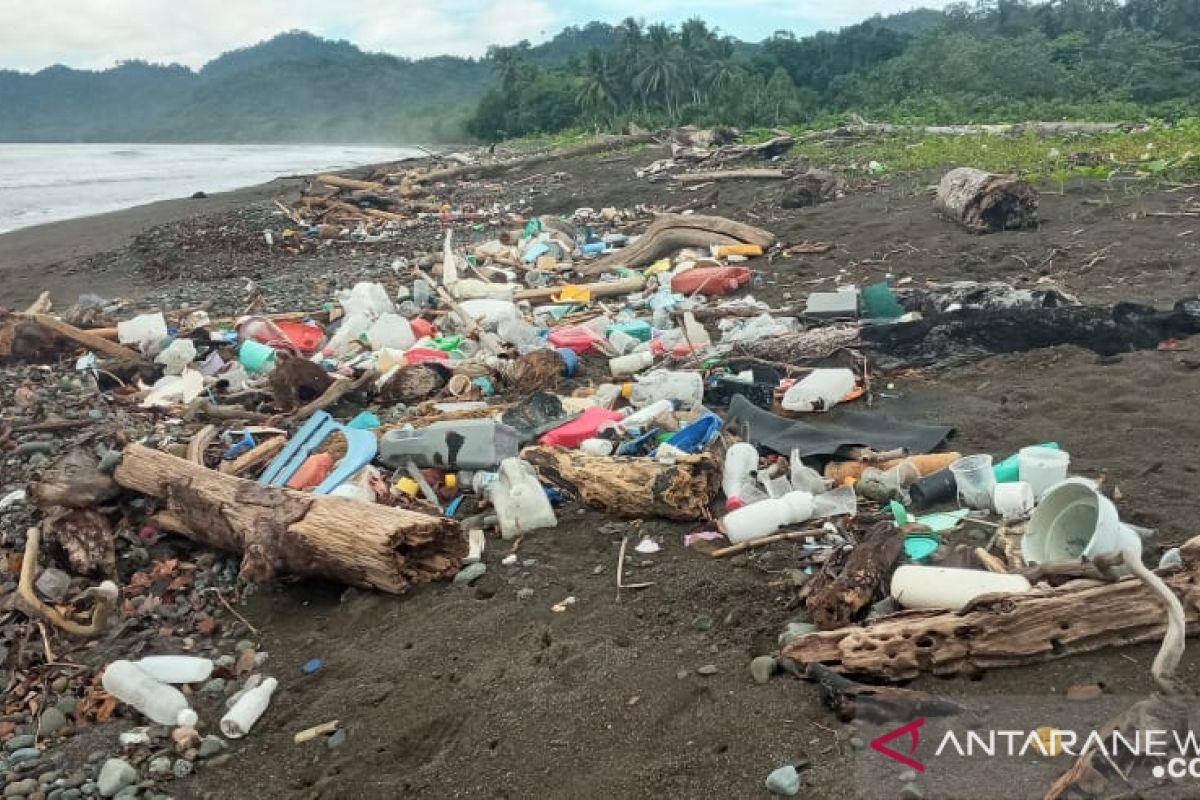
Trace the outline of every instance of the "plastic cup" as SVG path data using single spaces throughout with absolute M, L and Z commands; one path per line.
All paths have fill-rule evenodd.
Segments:
M 1036 497 L 1041 498 L 1049 488 L 1058 484 L 1066 479 L 1070 462 L 1070 454 L 1064 451 L 1035 446 L 1023 448 L 1019 452 L 1019 477 L 1020 481 L 1030 484 Z
M 274 365 L 276 354 L 275 349 L 267 345 L 248 339 L 243 342 L 238 351 L 238 359 L 248 372 L 259 372 L 269 368 Z
M 1027 483 L 1021 482 L 1013 483 L 1000 483 L 996 485 L 993 496 L 993 504 L 996 512 L 1006 520 L 1014 520 L 1021 519 L 1027 516 L 1033 511 L 1035 504 L 1035 499 L 1033 488 Z
M 992 507 L 992 498 L 996 483 L 992 469 L 992 456 L 988 454 L 965 456 L 951 464 L 949 468 L 955 477 L 959 501 L 968 508 L 991 511 Z

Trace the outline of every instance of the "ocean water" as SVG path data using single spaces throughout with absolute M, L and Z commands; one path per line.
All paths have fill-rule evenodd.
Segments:
M 197 191 L 211 193 L 255 185 L 282 176 L 358 166 L 423 155 L 414 148 L 334 145 L 162 145 L 80 144 L 0 144 L 0 233 L 34 225 L 112 211 L 161 200 L 188 197 Z

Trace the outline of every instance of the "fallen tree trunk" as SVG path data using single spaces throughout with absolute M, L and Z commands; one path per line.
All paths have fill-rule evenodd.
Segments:
M 337 496 L 307 494 L 286 489 L 268 487 L 208 469 L 142 445 L 129 445 L 113 476 L 121 486 L 165 501 L 165 510 L 156 519 L 168 529 L 215 548 L 244 555 L 240 573 L 245 580 L 268 581 L 281 574 L 322 577 L 349 585 L 400 594 L 412 585 L 454 575 L 468 551 L 466 538 L 456 522 L 399 509 Z
M 146 362 L 144 357 L 138 352 L 90 332 L 76 327 L 46 314 L 30 314 L 24 318 L 56 336 L 69 340 L 84 348 L 128 364 L 138 364 Z M 24 315 L 17 315 L 20 319 Z
M 709 506 L 719 486 L 721 470 L 716 460 L 707 454 L 680 458 L 671 463 L 641 458 L 588 456 L 576 451 L 555 447 L 531 447 L 522 452 L 521 457 L 535 467 L 541 480 L 571 494 L 588 506 L 626 517 L 660 517 L 677 520 L 699 520 L 707 518 Z
M 414 182 L 423 183 L 452 180 L 469 175 L 480 177 L 489 177 L 502 174 L 512 170 L 523 169 L 558 160 L 600 153 L 655 141 L 653 134 L 648 133 L 601 140 L 573 147 L 563 148 L 520 159 L 495 163 L 466 165 L 420 173 L 414 173 L 411 177 Z
M 596 275 L 619 266 L 634 268 L 648 265 L 662 257 L 687 247 L 707 247 L 711 245 L 746 243 L 768 248 L 776 242 L 776 237 L 768 231 L 721 217 L 706 215 L 663 214 L 659 216 L 633 244 L 585 265 L 580 271 L 583 275 Z
M 885 521 L 874 525 L 852 551 L 844 566 L 832 580 L 825 580 L 826 573 L 822 572 L 814 582 L 814 589 L 806 599 L 806 605 L 816 626 L 823 631 L 850 625 L 858 615 L 873 602 L 876 593 L 884 584 L 903 548 L 904 536 L 894 524 Z
M 906 126 L 858 121 L 845 124 L 836 128 L 808 132 L 802 138 L 806 140 L 875 135 L 914 134 L 937 136 L 1003 135 L 1019 136 L 1029 133 L 1042 137 L 1068 135 L 1093 135 L 1144 130 L 1147 126 L 1130 123 L 1058 122 L 1030 122 L 1006 124 L 937 126 Z
M 756 168 L 735 170 L 722 170 L 682 174 L 673 176 L 681 183 L 685 184 L 727 180 L 773 180 L 786 179 L 791 176 L 782 169 Z
M 975 233 L 985 233 L 1022 229 L 1036 226 L 1039 200 L 1037 191 L 1030 183 L 1014 175 L 999 175 L 965 167 L 953 170 L 945 175 L 939 185 L 934 205 L 936 210 Z
M 387 188 L 382 184 L 377 182 L 358 180 L 337 175 L 323 174 L 317 177 L 317 182 L 330 187 L 353 190 L 383 191 Z
M 1129 577 L 1113 583 L 1035 593 L 987 596 L 962 613 L 943 611 L 908 611 L 877 620 L 867 627 L 849 627 L 801 636 L 784 647 L 783 655 L 806 664 L 823 664 L 838 671 L 889 681 L 909 680 L 923 673 L 947 675 L 967 670 L 1017 666 L 1053 660 L 1109 647 L 1161 640 L 1167 627 L 1162 605 L 1153 591 L 1137 578 Z M 1166 583 L 1184 604 L 1189 635 L 1200 631 L 1197 609 L 1200 562 L 1191 562 L 1186 569 L 1164 577 Z M 1187 546 L 1200 546 L 1200 540 L 1194 539 Z

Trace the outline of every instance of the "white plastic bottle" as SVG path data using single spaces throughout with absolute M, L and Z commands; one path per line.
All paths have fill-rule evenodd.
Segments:
M 722 487 L 726 497 L 726 509 L 733 511 L 746 505 L 743 488 L 752 484 L 754 474 L 758 467 L 759 455 L 757 450 L 753 445 L 746 442 L 738 442 L 727 448 L 722 479 Z
M 799 412 L 825 411 L 834 407 L 855 388 L 856 380 L 854 372 L 848 369 L 817 369 L 789 388 L 780 403 L 786 411 Z
M 672 371 L 658 369 L 638 378 L 636 382 L 623 386 L 623 393 L 635 407 L 645 407 L 662 400 L 671 400 L 676 402 L 682 410 L 688 410 L 702 404 L 704 392 L 703 378 L 699 372 L 687 371 Z
M 641 428 L 653 422 L 662 415 L 672 412 L 675 408 L 675 402 L 669 399 L 662 399 L 629 414 L 620 425 L 627 430 Z
M 133 707 L 157 724 L 173 726 L 193 726 L 199 721 L 196 713 L 190 708 L 186 697 L 176 688 L 157 680 L 127 660 L 119 660 L 107 665 L 101 683 L 107 691 L 119 700 Z
M 738 543 L 755 539 L 772 534 L 782 527 L 804 521 L 812 517 L 813 511 L 813 496 L 807 492 L 793 491 L 778 499 L 769 499 L 734 510 L 725 516 L 721 522 L 721 527 L 731 542 Z
M 944 609 L 959 611 L 977 597 L 994 593 L 1025 593 L 1031 591 L 1031 584 L 1023 575 L 995 573 L 979 570 L 913 565 L 902 565 L 893 573 L 890 590 L 891 594 L 905 609 Z
M 648 350 L 610 359 L 610 373 L 615 377 L 633 375 L 650 366 L 654 363 L 654 354 Z
M 234 739 L 244 737 L 267 709 L 272 695 L 279 683 L 273 678 L 267 678 L 258 686 L 244 693 L 235 705 L 221 719 L 219 725 L 222 734 L 228 738 Z
M 202 682 L 209 678 L 214 668 L 213 662 L 206 658 L 182 655 L 147 656 L 133 664 L 156 680 L 168 684 L 186 684 Z
M 503 538 L 509 540 L 529 531 L 557 526 L 557 518 L 532 466 L 516 457 L 510 457 L 500 463 L 496 480 L 490 488 L 490 498 L 495 508 Z

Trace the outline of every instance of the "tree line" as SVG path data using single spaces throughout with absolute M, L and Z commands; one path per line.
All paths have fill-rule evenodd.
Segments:
M 614 130 L 625 125 L 727 124 L 747 127 L 813 123 L 852 112 L 889 121 L 930 123 L 989 122 L 1042 118 L 1139 119 L 1149 117 L 1178 118 L 1197 115 L 1200 92 L 1200 2 L 1192 0 L 1062 0 L 1034 3 L 1023 0 L 984 0 L 953 5 L 943 13 L 924 10 L 801 38 L 782 30 L 757 46 L 738 42 L 694 17 L 677 27 L 628 19 L 614 28 L 594 23 L 581 31 L 581 38 L 602 42 L 560 64 L 532 59 L 530 43 L 491 48 L 486 59 L 497 79 L 468 120 L 469 133 L 490 140 L 578 128 Z

